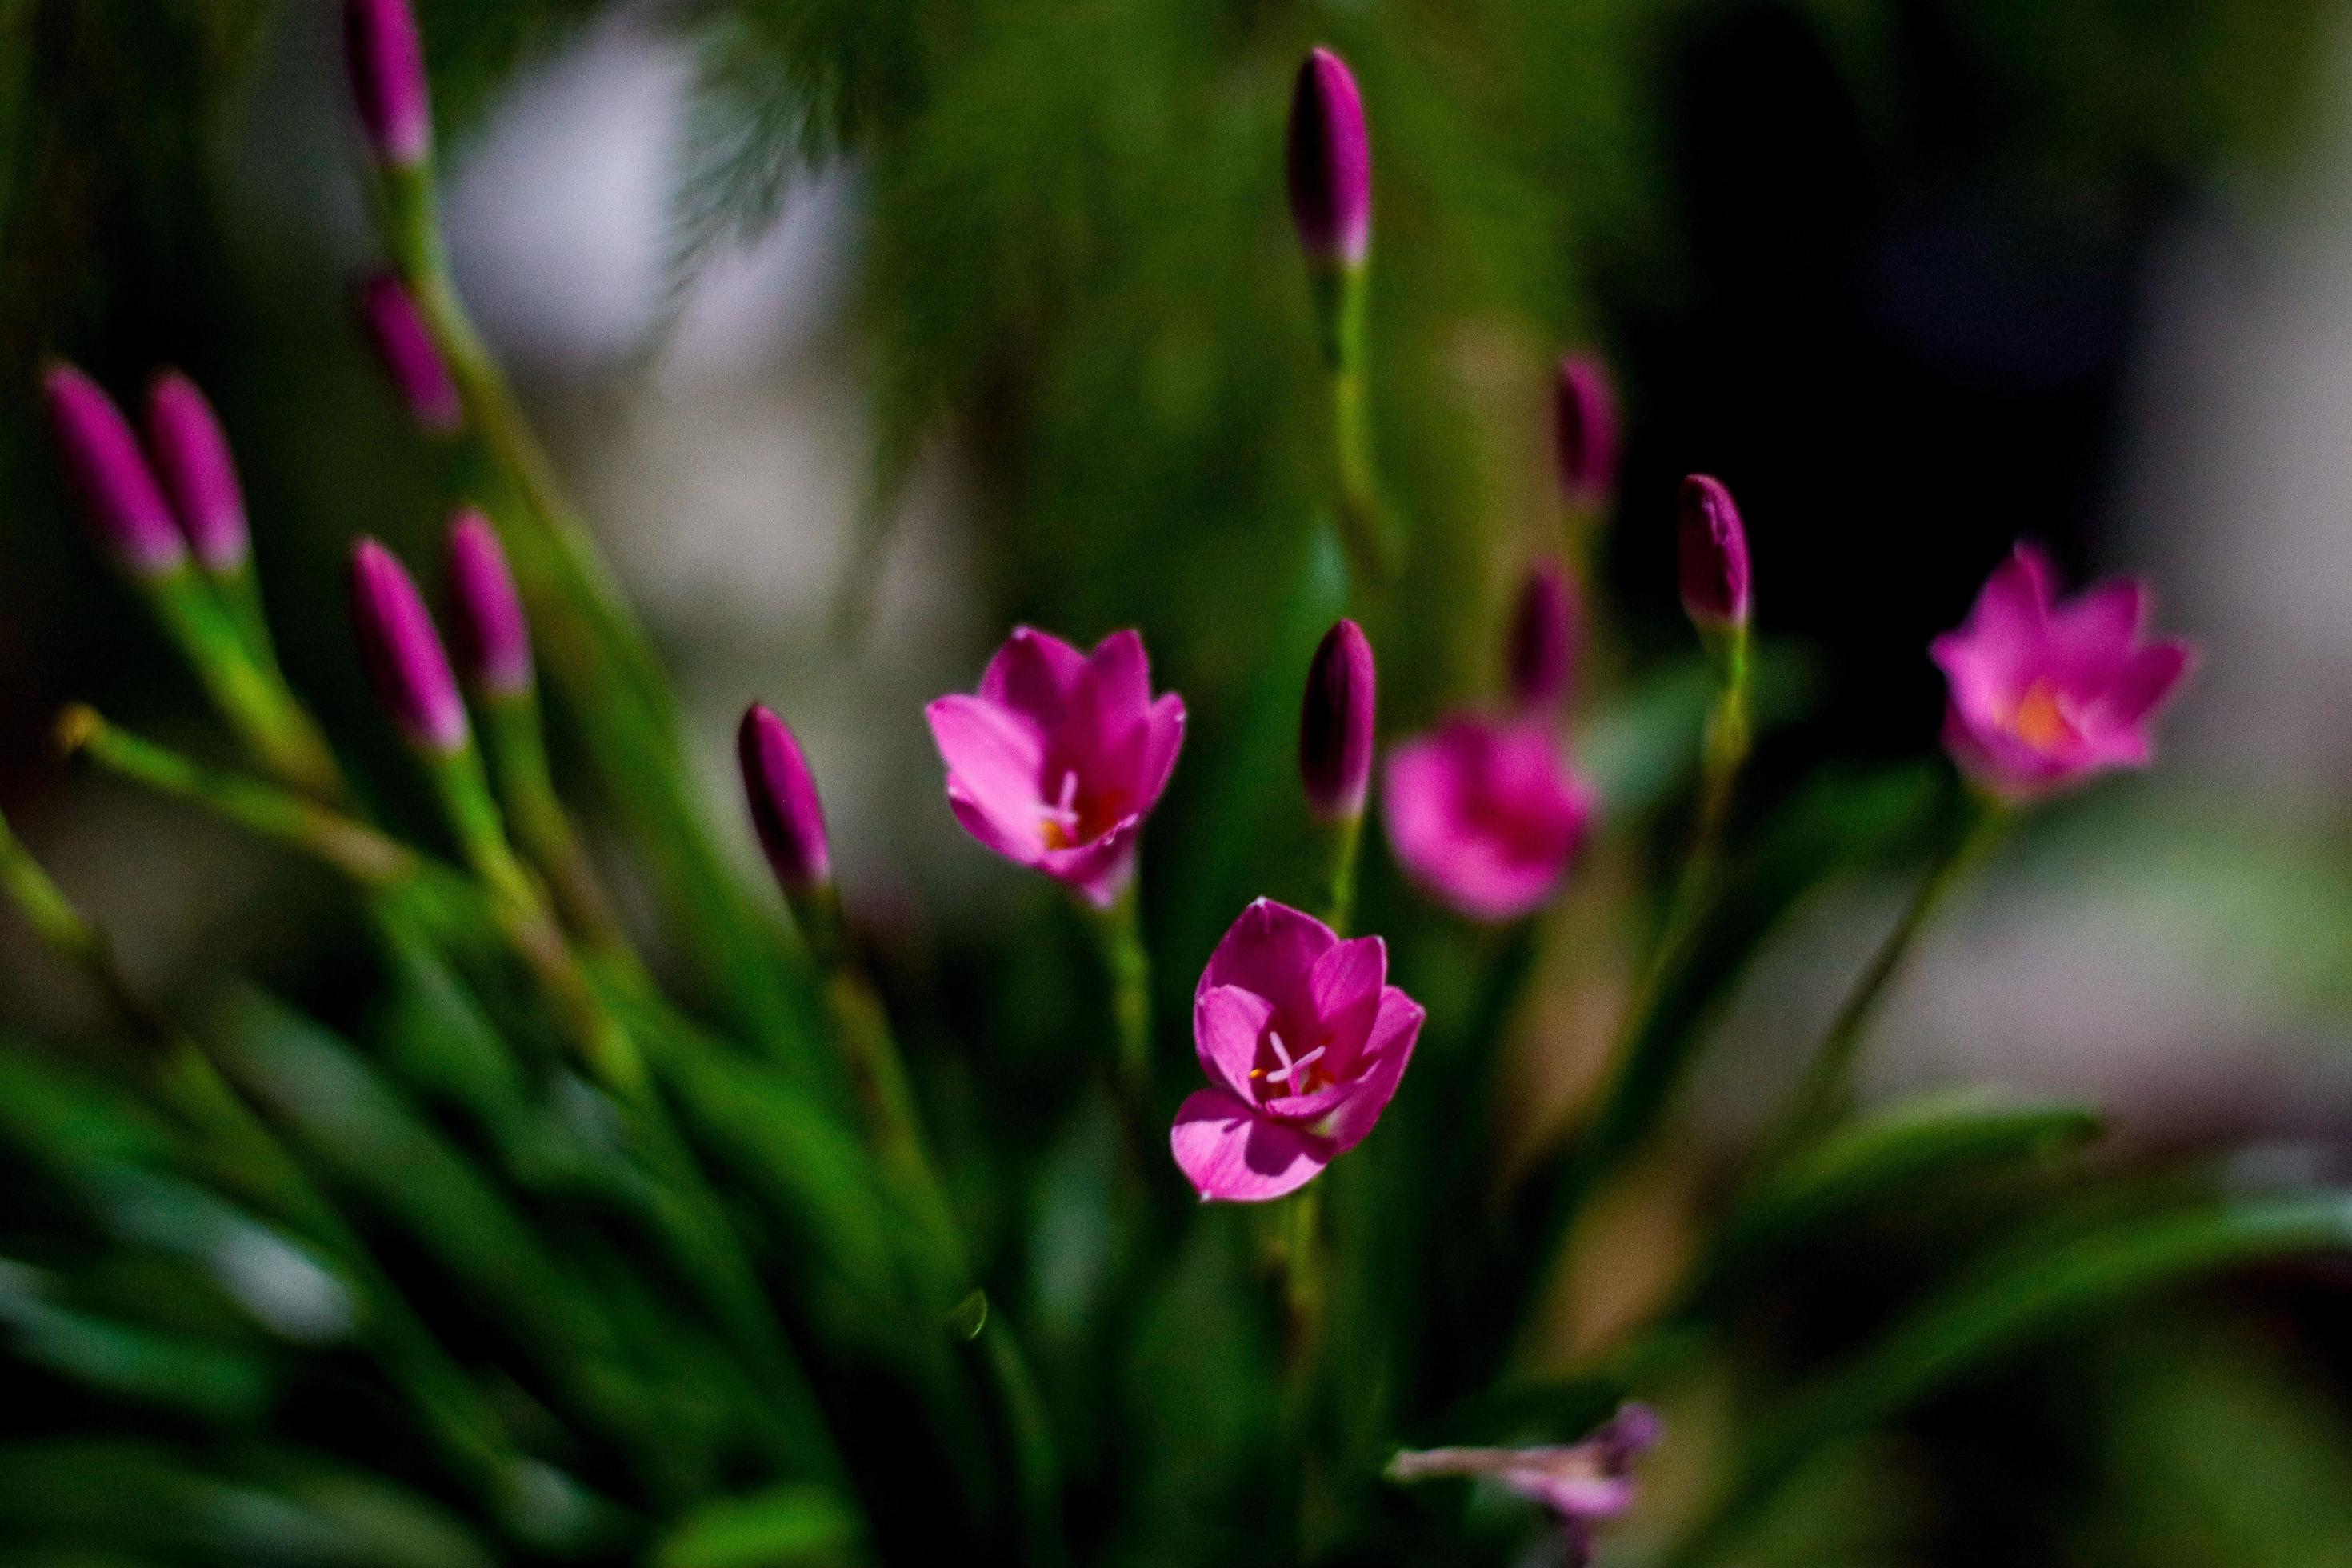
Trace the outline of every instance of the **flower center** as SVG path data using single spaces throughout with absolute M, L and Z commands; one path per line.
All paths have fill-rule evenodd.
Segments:
M 1327 1042 L 1294 1059 L 1277 1030 L 1268 1032 L 1268 1043 L 1279 1065 L 1271 1068 L 1253 1068 L 1250 1077 L 1284 1084 L 1286 1094 L 1294 1096 L 1314 1092 L 1327 1079 L 1327 1075 L 1314 1068 L 1314 1064 L 1326 1056 L 1329 1046 Z
M 2070 746 L 2080 735 L 2068 710 L 2071 705 L 2050 681 L 2037 679 L 2022 695 L 2011 719 L 2011 728 L 2019 738 L 2036 750 L 2047 753 Z
M 1056 804 L 1044 812 L 1041 826 L 1044 841 L 1048 849 L 1066 849 L 1074 847 L 1078 840 L 1079 814 L 1076 807 L 1078 779 L 1075 770 L 1066 770 L 1061 778 Z

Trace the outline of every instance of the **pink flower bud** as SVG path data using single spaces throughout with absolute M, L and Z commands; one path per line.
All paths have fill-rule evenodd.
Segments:
M 1727 489 L 1714 478 L 1695 474 L 1685 480 L 1681 492 L 1678 544 L 1678 571 L 1681 595 L 1687 615 L 1703 627 L 1743 626 L 1748 620 L 1751 605 L 1748 551 L 1740 514 Z
M 383 365 L 396 392 L 419 425 L 432 434 L 447 435 L 457 429 L 465 416 L 461 395 L 411 293 L 396 275 L 385 271 L 369 277 L 362 283 L 359 299 L 364 323 Z
M 1562 489 L 1571 506 L 1595 510 L 1607 504 L 1616 485 L 1620 447 L 1620 423 L 1616 396 L 1605 365 L 1594 356 L 1572 354 L 1561 357 L 1555 376 L 1554 416 L 1555 455 Z
M 1563 704 L 1571 689 L 1574 676 L 1576 627 L 1575 595 L 1564 569 L 1556 561 L 1545 560 L 1531 568 L 1520 593 L 1511 631 L 1508 653 L 1510 689 L 1515 705 L 1523 711 L 1553 710 Z
M 438 755 L 455 755 L 467 745 L 470 732 L 467 714 L 439 636 L 411 577 L 397 560 L 377 542 L 363 539 L 354 547 L 351 570 L 351 594 L 355 633 L 381 705 L 412 745 Z
M 795 898 L 824 886 L 831 880 L 829 842 L 821 800 L 797 740 L 783 721 L 766 707 L 754 703 L 745 713 L 738 736 L 739 761 L 753 825 L 774 876 L 788 896 Z
M 446 576 L 452 616 L 452 640 L 465 680 L 480 693 L 493 699 L 520 697 L 529 692 L 533 683 L 534 668 L 527 619 L 504 552 L 488 519 L 480 511 L 467 508 L 453 519 L 446 549 Z
M 48 409 L 64 459 L 90 519 L 106 546 L 133 576 L 163 576 L 184 564 L 186 546 L 160 486 L 122 414 L 107 394 L 79 370 L 60 362 L 47 368 L 43 381 Z
M 424 55 L 416 24 L 407 0 L 346 0 L 344 14 L 346 55 L 352 93 L 372 152 L 382 163 L 394 168 L 413 168 L 425 163 L 431 151 L 431 116 Z
M 1352 819 L 1362 815 L 1373 762 L 1376 708 L 1376 666 L 1371 647 L 1357 622 L 1342 618 L 1326 634 L 1311 662 L 1306 687 L 1300 733 L 1300 770 L 1310 809 L 1326 819 Z
M 216 575 L 232 575 L 245 568 L 250 552 L 246 503 L 229 444 L 215 412 L 198 387 L 186 375 L 171 370 L 158 374 L 150 385 L 146 411 L 146 439 L 188 542 L 202 568 Z
M 1371 196 L 1370 148 L 1360 92 L 1348 66 L 1330 49 L 1317 47 L 1303 63 L 1297 78 L 1288 132 L 1287 184 L 1293 218 L 1305 251 L 1312 262 L 1354 267 L 1364 259 L 1370 241 Z

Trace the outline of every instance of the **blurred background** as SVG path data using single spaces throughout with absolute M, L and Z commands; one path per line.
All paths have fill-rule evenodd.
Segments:
M 1931 750 L 1942 697 L 1925 651 L 2015 538 L 2046 542 L 2073 574 L 2145 571 L 2205 662 L 2169 726 L 2160 771 L 2043 815 L 1959 904 L 1901 988 L 1873 1057 L 1879 1092 L 1983 1079 L 2101 1102 L 2126 1152 L 2246 1143 L 2265 1171 L 2352 1171 L 2352 24 L 2327 0 L 1363 0 L 1351 3 L 431 0 L 425 4 L 457 274 L 679 679 L 715 809 L 732 824 L 730 727 L 753 696 L 789 714 L 812 750 L 853 904 L 906 967 L 986 1006 L 982 939 L 1044 897 L 966 843 L 943 808 L 919 704 L 970 682 L 1007 622 L 1025 618 L 1083 640 L 1134 624 L 1192 709 L 1197 781 L 1295 578 L 1325 479 L 1320 374 L 1280 187 L 1291 67 L 1312 42 L 1339 47 L 1362 80 L 1376 160 L 1372 370 L 1382 473 L 1410 529 L 1409 602 L 1383 646 L 1385 723 L 1401 732 L 1495 687 L 1499 621 L 1523 564 L 1558 537 L 1544 421 L 1552 356 L 1591 346 L 1616 369 L 1630 422 L 1622 500 L 1597 563 L 1610 684 L 1684 647 L 1670 565 L 1674 482 L 1691 468 L 1723 476 L 1747 510 L 1763 631 L 1786 644 L 1800 689 L 1760 772 Z M 238 444 L 264 576 L 295 679 L 359 754 L 385 756 L 347 638 L 339 561 L 361 531 L 424 558 L 439 529 L 440 459 L 411 433 L 352 327 L 351 280 L 371 259 L 330 0 L 0 0 L 0 805 L 165 996 L 241 969 L 334 1011 L 358 937 L 325 879 L 180 811 L 55 764 L 46 733 L 74 698 L 205 752 L 197 696 L 82 537 L 34 405 L 39 360 L 64 353 L 124 393 L 172 363 L 207 387 Z M 1792 1511 L 1790 1562 L 2352 1563 L 2352 1352 L 2338 1280 L 2296 1274 L 2176 1302 L 1936 1410 Z M 1853 888 L 1808 911 L 1726 1024 L 1688 1163 L 1739 1135 L 1902 892 Z M 98 1028 L 80 988 L 0 921 L 0 1030 Z M 1596 1032 L 1570 1000 L 1535 1020 L 1549 1104 L 1573 1096 Z M 1825 1258 L 1820 1307 L 1881 1287 L 1876 1264 Z M 1155 841 L 1180 847 L 1197 812 L 1181 774 Z

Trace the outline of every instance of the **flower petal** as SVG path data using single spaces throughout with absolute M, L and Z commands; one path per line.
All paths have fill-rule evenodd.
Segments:
M 1140 816 L 1129 816 L 1097 837 L 1073 847 L 1043 851 L 1034 862 L 1042 871 L 1070 887 L 1097 908 L 1108 908 L 1125 889 L 1132 875 L 1139 842 Z
M 1266 998 L 1279 1011 L 1307 1000 L 1307 982 L 1315 963 L 1339 940 L 1321 921 L 1262 897 L 1246 908 L 1221 941 L 1204 970 L 1195 994 L 1215 985 L 1237 985 Z
M 1026 837 L 1021 826 L 1024 820 L 1041 825 L 1044 812 L 1039 785 L 1044 752 L 1043 739 L 1034 722 L 986 699 L 958 694 L 937 699 L 925 709 L 938 750 L 950 774 L 974 806 L 989 815 L 1014 837 Z
M 1181 696 L 1170 691 L 1152 703 L 1147 715 L 1146 734 L 1137 785 L 1136 809 L 1149 812 L 1167 787 L 1184 738 L 1187 714 Z
M 1400 988 L 1390 986 L 1383 991 L 1364 1051 L 1365 1068 L 1353 1091 L 1322 1126 L 1338 1153 L 1352 1148 L 1367 1136 L 1391 1101 L 1412 1057 L 1427 1013 Z
M 1033 721 L 1042 731 L 1050 731 L 1063 718 L 1087 661 L 1084 655 L 1061 638 L 1028 626 L 1016 627 L 991 660 L 982 679 L 979 695 Z
M 1203 1089 L 1185 1100 L 1171 1128 L 1171 1147 L 1176 1163 L 1203 1201 L 1257 1202 L 1280 1197 L 1306 1184 L 1323 1170 L 1333 1153 L 1328 1142 L 1303 1130 L 1263 1118 L 1223 1089 Z
M 1194 1026 L 1196 1053 L 1207 1077 L 1246 1102 L 1255 1100 L 1250 1076 L 1256 1064 L 1261 1041 L 1273 1015 L 1273 1005 L 1264 997 L 1236 986 L 1214 986 L 1200 993 L 1195 1001 Z
M 2111 723 L 2142 725 L 2158 707 L 2169 700 L 2195 666 L 2195 649 L 2181 640 L 2161 640 L 2137 650 L 2126 664 L 2105 695 L 2103 714 Z

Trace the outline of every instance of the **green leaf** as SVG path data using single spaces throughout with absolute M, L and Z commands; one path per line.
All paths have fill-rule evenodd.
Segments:
M 2011 1252 L 1916 1310 L 1869 1348 L 1795 1395 L 1755 1431 L 1735 1479 L 1664 1561 L 1678 1567 L 1703 1562 L 1736 1540 L 1748 1522 L 1809 1459 L 1842 1440 L 1889 1421 L 1989 1363 L 2088 1317 L 2210 1274 L 2285 1257 L 2352 1248 L 2352 1193 L 2322 1193 L 2233 1201 L 2120 1225 L 2059 1246 Z
M 8 1349 L 16 1356 L 105 1393 L 235 1426 L 248 1425 L 260 1415 L 271 1396 L 273 1380 L 262 1360 L 236 1350 L 102 1318 L 53 1300 L 46 1277 L 37 1270 L 0 1258 L 0 1325 Z
M 809 1486 L 786 1486 L 749 1498 L 728 1500 L 705 1506 L 678 1525 L 653 1553 L 655 1568 L 793 1568 L 848 1563 L 860 1533 L 855 1515 L 827 1489 Z

